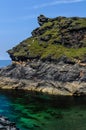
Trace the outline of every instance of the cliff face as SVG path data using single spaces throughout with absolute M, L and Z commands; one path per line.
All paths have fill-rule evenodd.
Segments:
M 18 45 L 12 49 L 8 51 L 9 54 L 13 62 L 12 64 L 7 67 L 0 69 L 0 88 L 24 89 L 42 92 L 47 92 L 51 94 L 68 95 L 78 95 L 85 94 L 86 96 L 86 18 L 72 17 L 73 18 L 59 17 L 55 18 L 51 19 L 52 18 L 46 18 L 45 16 L 41 15 L 38 18 L 38 22 L 40 26 L 40 27 L 32 31 L 32 37 L 29 38 L 23 41 Z
M 6 67 L 0 70 L 0 90 L 1 88 L 6 89 L 17 89 L 15 90 L 21 89 L 35 91 L 52 94 L 57 95 L 86 95 L 86 68 L 85 66 L 81 66 L 78 64 L 73 64 L 63 63 L 62 61 L 58 63 L 59 62 L 53 63 L 55 62 L 51 62 L 45 61 L 45 62 L 38 60 L 40 61 L 30 61 L 25 64 L 13 63 L 13 64 Z
M 46 16 L 40 15 L 38 18 L 38 23 L 41 26 L 32 31 L 32 37 L 29 38 L 23 41 L 18 45 L 12 49 L 8 51 L 8 52 L 10 56 L 13 61 L 24 61 L 36 59 L 47 60 L 49 59 L 56 60 L 64 56 L 73 61 L 74 61 L 74 59 L 86 60 L 85 58 L 86 52 L 86 18 L 73 17 L 71 18 L 62 17 L 52 18 L 53 19 L 44 17 Z

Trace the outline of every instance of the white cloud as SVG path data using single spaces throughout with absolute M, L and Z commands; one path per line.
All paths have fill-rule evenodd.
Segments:
M 54 6 L 60 4 L 65 4 L 72 3 L 76 3 L 86 1 L 84 0 L 57 0 L 52 2 L 46 3 L 44 3 L 40 5 L 36 5 L 31 8 L 33 9 L 37 9 L 46 7 L 50 6 Z

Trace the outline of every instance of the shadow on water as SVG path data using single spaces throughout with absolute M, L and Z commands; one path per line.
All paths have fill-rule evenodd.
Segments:
M 33 92 L 18 91 L 8 90 L 0 90 L 0 114 L 2 114 L 9 117 L 10 119 L 11 120 L 16 122 L 19 128 L 21 128 L 21 130 L 70 130 L 85 130 L 86 128 L 86 97 L 73 97 L 55 96 L 50 96 L 46 94 L 44 94 Z

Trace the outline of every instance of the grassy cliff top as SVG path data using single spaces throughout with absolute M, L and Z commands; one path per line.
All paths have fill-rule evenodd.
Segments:
M 17 61 L 26 61 L 29 59 L 49 59 L 47 58 L 53 59 L 57 59 L 63 56 L 65 56 L 72 60 L 76 59 L 85 60 L 86 54 L 86 18 L 73 17 L 69 17 L 69 18 L 58 16 L 60 17 L 52 18 L 47 18 L 43 15 L 40 15 L 38 18 L 38 23 L 41 26 L 32 31 L 32 36 L 23 41 L 15 47 L 8 51 L 9 54 L 12 60 Z

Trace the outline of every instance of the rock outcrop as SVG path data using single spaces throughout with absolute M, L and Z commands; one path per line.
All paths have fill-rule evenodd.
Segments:
M 76 81 L 86 81 L 86 67 L 81 66 L 78 64 L 74 64 L 74 65 L 66 63 L 60 62 L 54 63 L 49 61 L 45 61 L 45 62 L 38 60 L 40 61 L 34 61 L 30 62 L 32 61 L 25 63 L 27 64 L 23 64 L 13 63 L 13 64 L 2 69 L 1 68 L 0 75 L 2 76 L 9 77 L 17 79 L 25 79 L 29 80 L 33 79 L 34 81 L 34 79 L 43 80 L 49 80 L 54 82 L 55 81 L 69 82 Z
M 48 22 L 49 18 L 47 18 L 43 15 L 40 15 L 38 18 L 38 22 L 41 27 L 44 23 Z
M 36 59 L 47 59 L 48 56 L 50 59 L 54 59 L 56 60 L 61 57 L 64 56 L 73 61 L 75 58 L 81 60 L 86 60 L 85 58 L 86 52 L 86 18 L 73 17 L 69 18 L 58 16 L 60 17 L 52 18 L 48 18 L 43 15 L 40 15 L 38 18 L 38 23 L 41 26 L 32 31 L 32 36 L 23 41 L 18 45 L 10 50 L 8 52 L 10 56 L 13 61 L 24 61 Z
M 86 93 L 86 66 L 82 66 L 78 64 L 70 64 L 62 62 L 63 61 L 58 62 L 54 62 L 46 61 L 45 62 L 38 60 L 40 61 L 30 61 L 25 64 L 26 63 L 19 64 L 21 63 L 13 63 L 13 64 L 6 67 L 0 70 L 0 88 L 7 89 L 13 89 L 17 90 L 21 89 L 35 91 L 44 92 L 48 92 L 46 93 L 57 95 L 55 94 L 62 95 L 85 95 Z
M 23 41 L 18 45 L 12 49 L 8 51 L 9 54 L 12 60 L 12 64 L 4 68 L 0 69 L 0 88 L 6 89 L 7 88 L 14 89 L 18 90 L 19 89 L 29 90 L 43 92 L 47 92 L 51 94 L 66 95 L 86 95 L 86 18 L 73 17 L 71 18 L 61 17 L 51 18 L 47 18 L 43 15 L 38 16 L 38 22 L 40 26 L 36 29 L 32 31 L 32 37 L 29 38 Z

